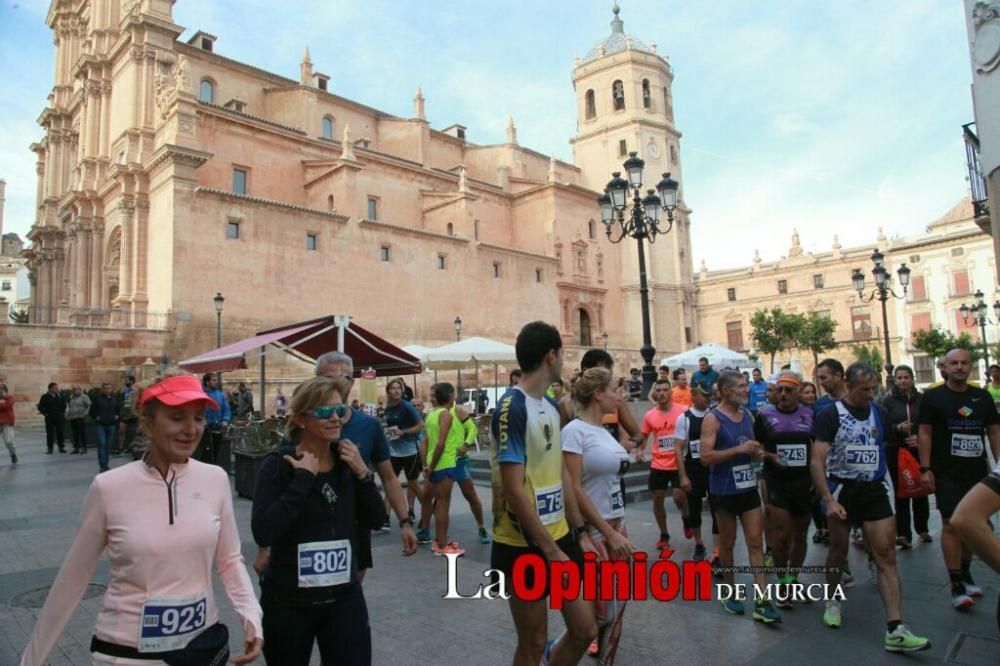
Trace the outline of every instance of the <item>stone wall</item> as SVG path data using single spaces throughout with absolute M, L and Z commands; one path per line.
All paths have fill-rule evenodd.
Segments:
M 13 325 L 5 321 L 0 323 L 0 373 L 6 373 L 8 386 L 15 398 L 15 410 L 18 426 L 40 425 L 42 419 L 34 406 L 50 381 L 54 381 L 64 388 L 78 383 L 87 388 L 110 380 L 117 390 L 130 370 L 140 379 L 155 373 L 157 365 L 143 365 L 148 358 L 158 363 L 162 356 L 172 351 L 173 332 L 102 328 L 83 328 L 48 325 Z

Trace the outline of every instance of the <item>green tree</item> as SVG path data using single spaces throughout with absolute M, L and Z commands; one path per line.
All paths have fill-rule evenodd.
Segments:
M 838 323 L 827 316 L 823 316 L 814 311 L 802 317 L 802 321 L 797 333 L 795 344 L 799 349 L 811 351 L 814 360 L 813 369 L 814 381 L 820 354 L 837 346 L 837 342 L 834 335 Z
M 757 310 L 749 320 L 752 328 L 751 337 L 757 351 L 770 355 L 770 364 L 769 369 L 773 367 L 774 358 L 776 354 L 795 345 L 798 332 L 803 324 L 803 315 L 788 314 L 779 308 Z
M 12 323 L 17 324 L 25 324 L 29 323 L 29 316 L 27 310 L 20 310 L 11 308 L 9 311 L 9 318 Z
M 974 363 L 982 358 L 982 345 L 974 340 L 968 332 L 963 332 L 958 336 L 938 326 L 936 326 L 928 330 L 921 330 L 914 333 L 913 338 L 913 347 L 919 351 L 923 352 L 936 361 L 944 356 L 952 349 L 963 349 L 969 352 Z
M 878 374 L 880 385 L 882 382 L 882 376 L 884 361 L 880 349 L 874 345 L 869 346 L 865 345 L 853 345 L 851 349 L 856 361 L 865 363 L 875 370 Z

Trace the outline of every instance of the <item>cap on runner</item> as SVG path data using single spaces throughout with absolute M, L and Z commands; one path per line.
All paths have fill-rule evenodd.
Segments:
M 212 398 L 206 394 L 197 378 L 193 375 L 176 375 L 165 379 L 143 390 L 138 406 L 143 407 L 151 400 L 155 399 L 168 406 L 175 407 L 192 403 L 201 403 L 215 409 L 219 409 L 218 403 Z

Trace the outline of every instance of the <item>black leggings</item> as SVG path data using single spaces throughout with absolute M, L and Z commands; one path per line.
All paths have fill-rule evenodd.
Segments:
M 312 654 L 314 642 L 318 643 L 322 665 L 327 666 L 369 666 L 371 662 L 371 637 L 368 613 L 361 584 L 355 584 L 351 590 L 346 590 L 332 603 L 300 607 L 287 604 L 274 598 L 265 587 L 262 591 L 261 602 L 263 611 L 264 657 L 269 666 L 308 666 Z
M 688 511 L 687 526 L 693 528 L 700 528 L 702 523 L 703 497 L 707 495 L 710 512 L 712 516 L 712 534 L 715 535 L 719 534 L 715 512 L 715 504 L 713 496 L 707 490 L 708 482 L 707 477 L 702 481 L 699 479 L 692 479 L 692 491 L 687 495 L 688 503 Z

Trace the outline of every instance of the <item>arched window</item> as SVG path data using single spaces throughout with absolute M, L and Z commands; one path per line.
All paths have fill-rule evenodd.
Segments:
M 585 118 L 588 120 L 595 118 L 596 112 L 595 94 L 592 89 L 585 92 Z
M 335 126 L 333 117 L 325 116 L 322 122 L 322 138 L 329 140 L 334 139 L 334 130 Z
M 204 79 L 200 81 L 199 94 L 199 99 L 201 102 L 214 103 L 214 85 L 209 79 Z
M 625 102 L 623 81 L 617 80 L 612 84 L 613 107 L 616 111 L 625 109 Z
M 642 84 L 642 93 L 643 107 L 646 109 L 652 109 L 652 104 L 650 88 L 650 84 L 648 79 L 643 79 Z
M 596 222 L 591 218 L 588 222 L 588 236 L 590 240 L 596 240 Z
M 446 228 L 447 234 L 447 235 L 452 236 L 454 235 L 454 228 L 453 223 L 448 223 Z
M 670 158 L 672 164 L 676 164 L 678 160 L 676 147 L 672 143 L 670 146 Z
M 331 194 L 332 195 L 328 195 L 327 200 L 328 210 L 332 211 L 335 210 L 334 201 L 334 196 Z
M 592 345 L 591 338 L 591 328 L 590 317 L 586 310 L 581 308 L 578 312 L 579 316 L 579 344 L 583 347 L 589 347 Z

